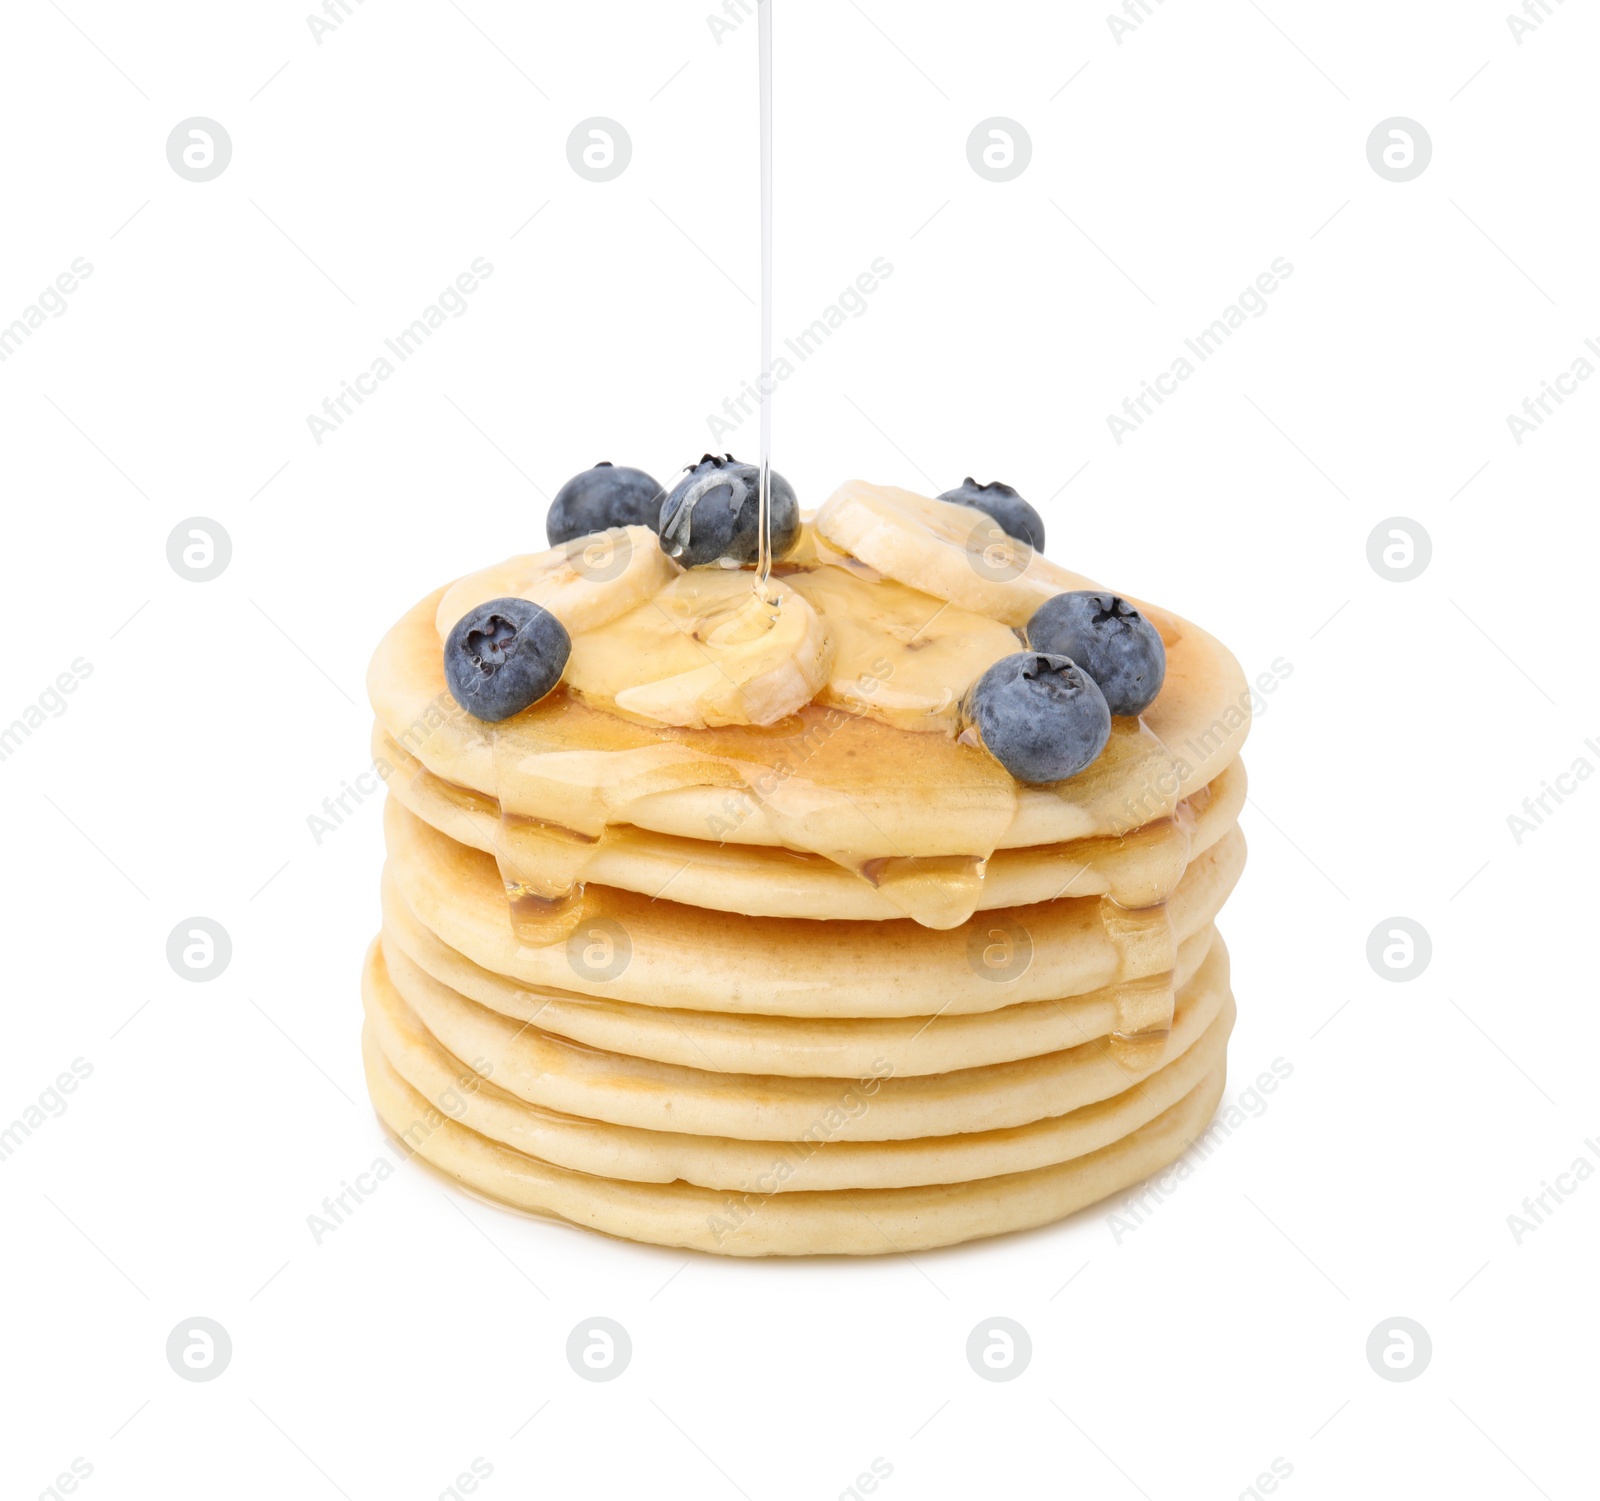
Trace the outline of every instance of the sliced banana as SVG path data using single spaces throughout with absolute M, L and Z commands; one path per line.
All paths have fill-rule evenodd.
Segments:
M 905 729 L 957 732 L 960 702 L 967 689 L 994 662 L 1020 648 L 1017 636 L 1009 627 L 889 579 L 874 580 L 876 575 L 845 557 L 845 566 L 824 566 L 784 575 L 784 582 L 817 610 L 835 644 L 833 667 L 821 699 Z
M 827 543 L 844 550 L 882 575 L 1008 626 L 1022 626 L 1045 600 L 1063 591 L 1095 587 L 1091 581 L 1051 563 L 1025 543 L 1006 535 L 992 518 L 976 509 L 920 496 L 901 489 L 852 480 L 839 488 L 820 509 L 814 521 L 815 532 Z
M 829 543 L 815 531 L 815 513 L 802 513 L 801 525 L 795 544 L 778 565 L 785 576 L 793 569 L 815 569 L 827 563 L 849 568 L 859 577 L 874 582 L 882 576 L 859 560 Z
M 829 679 L 834 649 L 821 618 L 806 599 L 776 579 L 771 582 L 778 604 L 769 606 L 756 596 L 749 570 L 695 569 L 680 573 L 646 603 L 598 628 L 575 633 L 564 682 L 587 700 L 636 720 L 687 728 L 742 724 L 771 725 L 809 703 Z
M 545 607 L 573 634 L 603 625 L 650 599 L 682 571 L 660 549 L 657 537 L 648 527 L 636 525 L 592 533 L 537 554 L 516 557 L 462 578 L 447 589 L 438 606 L 435 625 L 442 640 L 467 611 L 491 599 L 517 595 Z

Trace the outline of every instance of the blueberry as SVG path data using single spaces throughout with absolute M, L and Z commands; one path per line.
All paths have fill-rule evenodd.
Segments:
M 1114 715 L 1139 715 L 1154 701 L 1163 684 L 1166 667 L 1165 647 L 1156 628 L 1121 597 L 1101 591 L 1077 591 L 1060 594 L 1046 601 L 1033 615 L 1026 626 L 1026 640 L 1034 650 L 1068 656 L 1083 667 L 1098 685 Z
M 706 455 L 684 474 L 660 508 L 660 548 L 687 568 L 725 561 L 736 566 L 756 562 L 759 549 L 759 466 L 741 463 L 729 455 Z M 794 490 L 775 470 L 770 474 L 772 556 L 779 558 L 792 548 L 799 534 L 799 510 Z
M 664 494 L 662 486 L 644 471 L 603 462 L 569 479 L 558 492 L 546 516 L 547 539 L 551 546 L 613 527 L 644 525 L 655 531 Z
M 444 670 L 449 689 L 458 704 L 480 720 L 495 722 L 507 719 L 542 699 L 559 682 L 572 647 L 569 635 L 559 620 L 537 604 L 519 597 L 503 597 L 481 604 L 462 617 L 451 630 L 444 646 Z
M 1039 512 L 1009 485 L 996 481 L 980 485 L 969 475 L 960 487 L 944 492 L 937 499 L 974 508 L 991 516 L 1009 536 L 1027 542 L 1036 552 L 1043 552 L 1045 545 L 1045 527 Z
M 977 727 L 985 747 L 1017 780 L 1029 783 L 1057 782 L 1078 774 L 1097 758 L 1109 738 L 1112 720 L 1105 699 L 1091 676 L 1066 656 L 1027 650 L 1009 655 L 992 665 L 969 691 L 964 708 L 966 718 Z

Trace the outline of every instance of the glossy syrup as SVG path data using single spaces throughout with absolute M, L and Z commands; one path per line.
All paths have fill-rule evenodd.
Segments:
M 505 888 L 511 928 L 520 943 L 540 948 L 565 941 L 582 920 L 587 872 L 608 836 L 611 810 L 603 799 L 586 808 L 582 799 L 562 800 L 576 826 L 521 814 L 508 807 L 505 789 L 516 781 L 520 754 L 515 739 L 490 724 L 496 785 L 500 792 L 493 853 Z
M 824 858 L 870 885 L 910 919 L 934 929 L 957 927 L 979 910 L 990 859 L 1016 817 L 1018 787 L 982 750 L 963 747 L 944 734 L 905 731 L 858 714 L 810 705 L 782 725 L 689 732 L 646 731 L 572 700 L 562 713 L 582 735 L 584 749 L 530 749 L 523 726 L 482 726 L 491 739 L 498 801 L 481 800 L 497 817 L 494 848 L 519 940 L 534 945 L 562 942 L 581 920 L 584 882 L 597 856 L 610 844 L 633 842 L 631 809 L 656 794 L 689 787 L 711 792 L 713 810 L 700 837 L 709 844 L 774 846 Z M 1127 959 L 1188 864 L 1195 813 L 1187 800 L 1165 816 L 1124 832 L 1104 832 L 1034 851 L 1060 863 L 1059 897 L 1068 899 L 1102 890 L 1106 931 Z M 1132 722 L 1109 744 L 1102 761 L 1060 790 L 1092 826 L 1115 828 L 1120 809 L 1098 784 L 1141 773 L 1166 756 L 1157 738 Z M 950 833 L 927 815 L 917 818 L 917 791 L 948 791 L 951 779 L 968 784 Z M 527 807 L 561 810 L 561 822 L 516 812 Z M 1130 1014 L 1129 1035 L 1148 1030 Z M 1127 965 L 1132 973 L 1151 973 L 1148 962 Z
M 987 860 L 978 856 L 876 857 L 851 867 L 907 916 L 925 926 L 942 929 L 959 926 L 971 918 L 979 905 Z
M 564 941 L 581 921 L 586 873 L 605 836 L 587 834 L 540 820 L 502 812 L 496 832 L 494 854 L 506 892 L 512 928 L 520 943 L 538 947 Z
M 755 588 L 758 599 L 777 604 L 768 586 L 772 568 L 770 483 L 771 410 L 774 391 L 772 345 L 773 303 L 773 161 L 772 0 L 762 0 L 758 5 L 760 208 L 761 299 L 760 308 L 760 417 L 759 546 Z
M 1124 847 L 1138 840 L 1159 839 L 1170 862 L 1165 873 L 1147 860 L 1139 862 L 1149 882 L 1139 893 L 1144 901 L 1159 890 L 1163 899 L 1130 907 L 1128 893 L 1113 879 L 1111 893 L 1101 899 L 1101 924 L 1119 955 L 1119 975 L 1142 974 L 1142 979 L 1118 979 L 1113 986 L 1116 1017 L 1106 1045 L 1111 1056 L 1132 1074 L 1152 1071 L 1163 1063 L 1176 1005 L 1172 971 L 1177 961 L 1178 942 L 1165 899 L 1189 862 L 1199 799 L 1209 800 L 1209 791 L 1203 788 L 1199 797 L 1179 803 L 1171 817 L 1139 829 L 1117 842 Z
M 1119 958 L 1119 979 L 1111 986 L 1117 1013 L 1107 1046 L 1112 1056 L 1129 1072 L 1148 1072 L 1161 1062 L 1171 1027 L 1175 1002 L 1172 973 L 1177 957 L 1177 940 L 1166 902 L 1140 909 L 1124 908 L 1108 897 L 1100 901 L 1100 921 Z

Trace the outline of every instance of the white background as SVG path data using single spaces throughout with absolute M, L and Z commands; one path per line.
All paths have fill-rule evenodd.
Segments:
M 1569 3 L 1517 45 L 1500 1 L 1169 0 L 1118 44 L 1097 5 L 785 4 L 778 13 L 778 335 L 798 331 L 880 255 L 894 273 L 778 396 L 775 458 L 810 507 L 850 475 L 926 489 L 1002 477 L 1040 505 L 1056 560 L 1201 621 L 1254 673 L 1292 663 L 1248 746 L 1250 867 L 1224 918 L 1239 1005 L 1229 1098 L 1278 1057 L 1294 1072 L 1258 1115 L 1120 1243 L 1104 1206 L 1037 1233 L 908 1259 L 743 1264 L 628 1245 L 498 1212 L 408 1166 L 318 1246 L 306 1217 L 387 1147 L 364 1098 L 358 1051 L 358 962 L 377 924 L 378 800 L 315 844 L 306 819 L 367 766 L 363 667 L 381 632 L 413 600 L 467 568 L 542 545 L 546 496 L 600 457 L 667 475 L 712 445 L 706 418 L 756 370 L 755 20 L 715 42 L 701 1 L 528 7 L 500 0 L 367 0 L 318 45 L 298 5 L 15 0 L 4 8 L 2 321 L 83 256 L 94 271 L 0 367 L 5 543 L 0 724 L 82 657 L 93 673 L 0 767 L 7 972 L 0 1125 L 81 1057 L 94 1072 L 1 1166 L 4 1492 L 33 1498 L 81 1457 L 86 1496 L 435 1498 L 481 1456 L 485 1495 L 841 1496 L 876 1457 L 894 1467 L 879 1496 L 1238 1497 L 1281 1457 L 1288 1497 L 1593 1495 L 1593 1263 L 1600 1185 L 1587 1179 L 1519 1244 L 1506 1219 L 1597 1140 L 1592 892 L 1600 787 L 1587 781 L 1518 845 L 1506 819 L 1600 737 L 1591 623 L 1596 381 L 1518 446 L 1504 419 L 1600 337 L 1593 285 L 1596 14 Z M 455 318 L 320 447 L 305 421 L 479 255 L 495 268 Z M 1279 256 L 1294 272 L 1225 348 L 1120 447 L 1105 420 Z M 601 1313 L 631 1331 L 633 1365 L 609 1385 L 578 1381 L 562 1354 L 569 1329 Z M 1017 1381 L 980 1382 L 964 1360 L 968 1331 L 1002 1313 L 1031 1331 L 1033 1362 Z M 164 1359 L 168 1330 L 201 1314 L 230 1331 L 232 1365 L 209 1385 L 178 1381 Z M 235 952 L 220 979 L 189 985 L 165 961 L 168 931 L 194 913 L 224 924 Z M 1400 1314 L 1430 1331 L 1432 1364 L 1406 1385 L 1379 1380 L 1364 1357 L 1369 1330 Z M 1428 929 L 1434 958 L 1411 984 L 1385 983 L 1366 962 L 1367 934 L 1396 913 Z M 634 157 L 612 183 L 582 181 L 566 162 L 568 131 L 595 114 L 624 123 Z M 234 557 L 214 583 L 179 579 L 164 554 L 174 524 L 196 514 L 222 523 Z M 995 114 L 1025 125 L 1033 160 L 1011 183 L 984 182 L 967 164 L 967 134 Z M 1395 114 L 1422 122 L 1435 152 L 1421 177 L 1394 184 L 1368 166 L 1367 134 Z M 212 182 L 186 182 L 167 163 L 168 132 L 195 114 L 225 125 L 234 158 Z M 1397 514 L 1422 523 L 1434 557 L 1415 582 L 1388 583 L 1366 561 L 1373 526 Z M 719 446 L 754 453 L 754 421 Z

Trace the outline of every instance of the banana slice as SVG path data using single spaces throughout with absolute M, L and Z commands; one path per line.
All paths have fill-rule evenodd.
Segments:
M 800 528 L 795 543 L 779 564 L 779 570 L 785 577 L 792 570 L 801 569 L 813 570 L 827 563 L 849 568 L 860 577 L 875 581 L 882 575 L 823 539 L 815 530 L 815 513 L 802 512 Z
M 635 525 L 590 534 L 536 554 L 515 557 L 462 578 L 445 591 L 437 610 L 436 625 L 442 640 L 466 612 L 489 599 L 519 595 L 548 609 L 573 634 L 603 625 L 650 599 L 682 571 L 660 549 L 657 537 L 647 526 Z
M 959 704 L 968 687 L 993 663 L 1019 649 L 1018 637 L 1009 627 L 888 579 L 877 580 L 875 573 L 846 557 L 844 566 L 821 566 L 785 575 L 784 581 L 818 611 L 835 646 L 832 671 L 820 699 L 906 729 L 955 733 L 959 728 Z
M 636 720 L 687 728 L 742 724 L 771 725 L 811 701 L 829 679 L 834 648 L 820 617 L 807 600 L 779 581 L 771 581 L 778 605 L 767 605 L 756 596 L 749 570 L 695 569 L 680 573 L 646 603 L 600 627 L 576 634 L 564 678 L 568 686 L 586 699 Z
M 1062 591 L 1096 587 L 1090 580 L 1054 565 L 1023 543 L 1006 535 L 992 518 L 977 509 L 923 497 L 897 488 L 851 481 L 840 487 L 819 510 L 813 525 L 818 536 L 889 578 L 1006 625 L 1023 626 L 1042 602 Z

